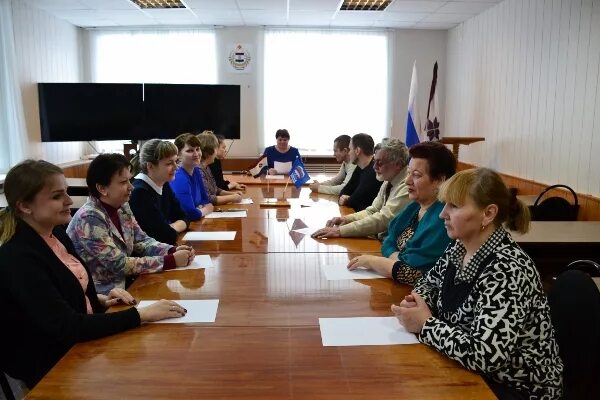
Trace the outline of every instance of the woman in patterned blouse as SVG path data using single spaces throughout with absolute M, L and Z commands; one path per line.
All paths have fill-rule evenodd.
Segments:
M 388 225 L 388 234 L 382 245 L 381 256 L 363 255 L 353 258 L 347 266 L 351 270 L 361 267 L 373 270 L 400 283 L 413 284 L 425 272 L 432 268 L 436 261 L 444 252 L 449 242 L 443 222 L 438 216 L 444 205 L 437 199 L 438 189 L 442 182 L 454 175 L 456 168 L 456 158 L 443 144 L 436 142 L 423 142 L 409 148 L 410 161 L 408 167 L 406 182 L 410 202 Z
M 529 228 L 529 213 L 527 208 L 510 193 L 496 172 L 484 167 L 460 172 L 441 186 L 439 198 L 446 203 L 440 216 L 444 221 L 449 237 L 454 240 L 432 269 L 416 283 L 414 291 L 397 306 L 393 305 L 392 309 L 406 329 L 417 334 L 420 341 L 447 355 L 469 369 L 482 374 L 495 394 L 502 399 L 559 399 L 562 391 L 562 364 L 555 339 L 547 301 L 543 291 L 539 275 L 532 260 L 515 242 L 503 226 L 524 233 Z
M 217 137 L 211 131 L 205 131 L 197 136 L 200 142 L 201 158 L 200 168 L 202 172 L 202 176 L 204 180 L 204 185 L 210 200 L 213 205 L 217 205 L 240 202 L 242 198 L 241 194 L 224 190 L 218 187 L 210 169 L 209 165 L 215 161 L 219 144 Z

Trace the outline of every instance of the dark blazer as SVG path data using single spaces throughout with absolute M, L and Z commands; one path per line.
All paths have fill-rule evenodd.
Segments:
M 221 160 L 215 159 L 213 163 L 209 165 L 209 167 L 215 180 L 217 186 L 223 190 L 229 190 L 229 181 L 224 180 L 223 172 L 222 167 Z
M 2 370 L 13 377 L 23 380 L 29 388 L 33 387 L 75 343 L 99 338 L 120 332 L 140 325 L 140 317 L 135 307 L 119 312 L 105 314 L 104 309 L 99 302 L 89 270 L 75 252 L 73 245 L 61 226 L 54 229 L 53 234 L 66 248 L 69 253 L 77 257 L 86 269 L 89 281 L 86 291 L 94 312 L 91 316 L 86 313 L 85 297 L 80 284 L 74 275 L 53 252 L 40 235 L 24 222 L 20 221 L 13 237 L 0 247 L 0 313 L 2 320 L 2 339 L 0 343 L 0 361 Z
M 162 192 L 160 196 L 152 187 L 142 180 L 134 178 L 133 187 L 129 203 L 131 209 L 142 230 L 151 237 L 160 242 L 175 245 L 179 233 L 168 224 L 182 219 L 189 226 L 189 220 L 172 190 L 171 186 L 168 182 L 163 185 Z
M 383 182 L 376 179 L 376 174 L 373 167 L 374 162 L 372 159 L 371 162 L 361 171 L 358 185 L 347 201 L 346 205 L 354 209 L 356 212 L 361 211 L 371 205 L 376 197 Z M 358 166 L 355 170 L 359 170 Z

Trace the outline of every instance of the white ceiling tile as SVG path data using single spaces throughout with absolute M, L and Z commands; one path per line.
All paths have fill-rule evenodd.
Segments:
M 453 23 L 445 23 L 441 22 L 437 23 L 432 23 L 420 22 L 422 23 L 415 24 L 412 28 L 419 29 L 432 29 L 445 30 L 450 29 L 458 25 L 459 24 Z
M 76 26 L 85 28 L 94 27 L 104 27 L 117 26 L 117 23 L 115 21 L 109 20 L 100 19 L 96 18 L 92 20 L 81 18 L 83 19 L 72 18 L 67 20 L 70 23 Z
M 193 9 L 193 11 L 199 18 L 203 19 L 240 19 L 240 12 L 236 9 L 237 10 L 230 9 L 224 10 L 214 9 L 210 10 L 206 9 Z
M 47 10 L 55 10 L 88 9 L 88 7 L 84 4 L 78 0 L 27 0 L 28 3 L 37 8 Z
M 435 22 L 456 23 L 460 23 L 474 16 L 471 14 L 450 14 L 436 13 L 428 16 L 420 22 Z
M 334 12 L 326 11 L 290 11 L 288 22 L 288 25 L 297 26 L 327 26 L 331 21 Z
M 270 12 L 262 10 L 241 10 L 242 18 L 246 24 L 251 25 L 286 25 L 287 23 L 286 14 L 283 12 Z
M 153 18 L 162 19 L 175 19 L 180 18 L 185 19 L 190 18 L 195 16 L 193 12 L 188 9 L 144 9 L 143 11 Z
M 293 9 L 295 11 L 299 10 L 306 11 L 336 11 L 340 3 L 340 0 L 290 0 L 290 13 Z
M 378 20 L 385 21 L 411 22 L 418 22 L 422 20 L 430 14 L 426 13 L 418 13 L 384 12 Z
M 473 15 L 478 14 L 494 6 L 494 3 L 482 2 L 471 2 L 473 1 L 464 2 L 460 1 L 452 2 L 449 1 L 435 12 L 440 13 L 471 14 Z
M 285 12 L 281 11 L 272 11 L 248 9 L 240 9 L 241 14 L 244 19 L 249 18 L 264 18 L 262 17 L 271 18 L 286 18 L 287 16 Z
M 414 22 L 396 21 L 378 20 L 373 23 L 373 27 L 394 28 L 412 28 L 415 24 Z
M 372 23 L 377 20 L 381 19 L 383 13 L 375 11 L 371 11 L 367 12 L 363 11 L 340 11 L 335 14 L 334 21 L 353 22 L 370 22 Z
M 83 4 L 87 6 L 88 8 L 98 10 L 135 10 L 140 9 L 128 0 L 78 0 Z
M 424 12 L 434 12 L 446 3 L 446 1 L 400 1 L 396 0 L 388 6 L 384 12 L 392 11 L 417 13 Z
M 358 20 L 354 21 L 346 20 L 337 20 L 337 19 L 332 21 L 330 25 L 332 26 L 349 27 L 372 27 L 375 22 L 375 20 Z
M 189 8 L 195 9 L 216 10 L 224 9 L 222 10 L 229 9 L 229 10 L 233 9 L 237 10 L 238 7 L 235 0 L 182 0 Z
M 282 11 L 285 12 L 287 8 L 287 0 L 237 0 L 240 9 L 257 10 Z

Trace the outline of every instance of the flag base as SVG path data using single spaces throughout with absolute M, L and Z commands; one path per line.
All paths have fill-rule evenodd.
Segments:
M 258 205 L 262 208 L 291 208 L 291 206 L 289 202 L 285 199 L 268 198 L 264 198 Z

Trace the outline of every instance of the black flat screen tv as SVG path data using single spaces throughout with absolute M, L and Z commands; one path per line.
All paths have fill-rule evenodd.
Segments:
M 230 139 L 240 139 L 240 85 L 156 84 L 69 83 L 38 83 L 40 124 L 43 142 L 109 140 L 143 140 L 155 138 L 172 139 L 182 132 L 196 133 L 205 130 L 211 130 Z
M 152 137 L 170 139 L 183 132 L 199 133 L 205 130 L 210 130 L 229 139 L 240 139 L 240 85 L 168 84 L 144 84 L 144 105 L 146 116 L 146 125 L 147 131 L 141 139 Z
M 69 141 L 114 140 L 129 139 L 137 127 L 141 127 L 144 121 L 143 96 L 143 84 L 83 83 L 39 83 L 38 87 L 41 139 L 45 142 Z

